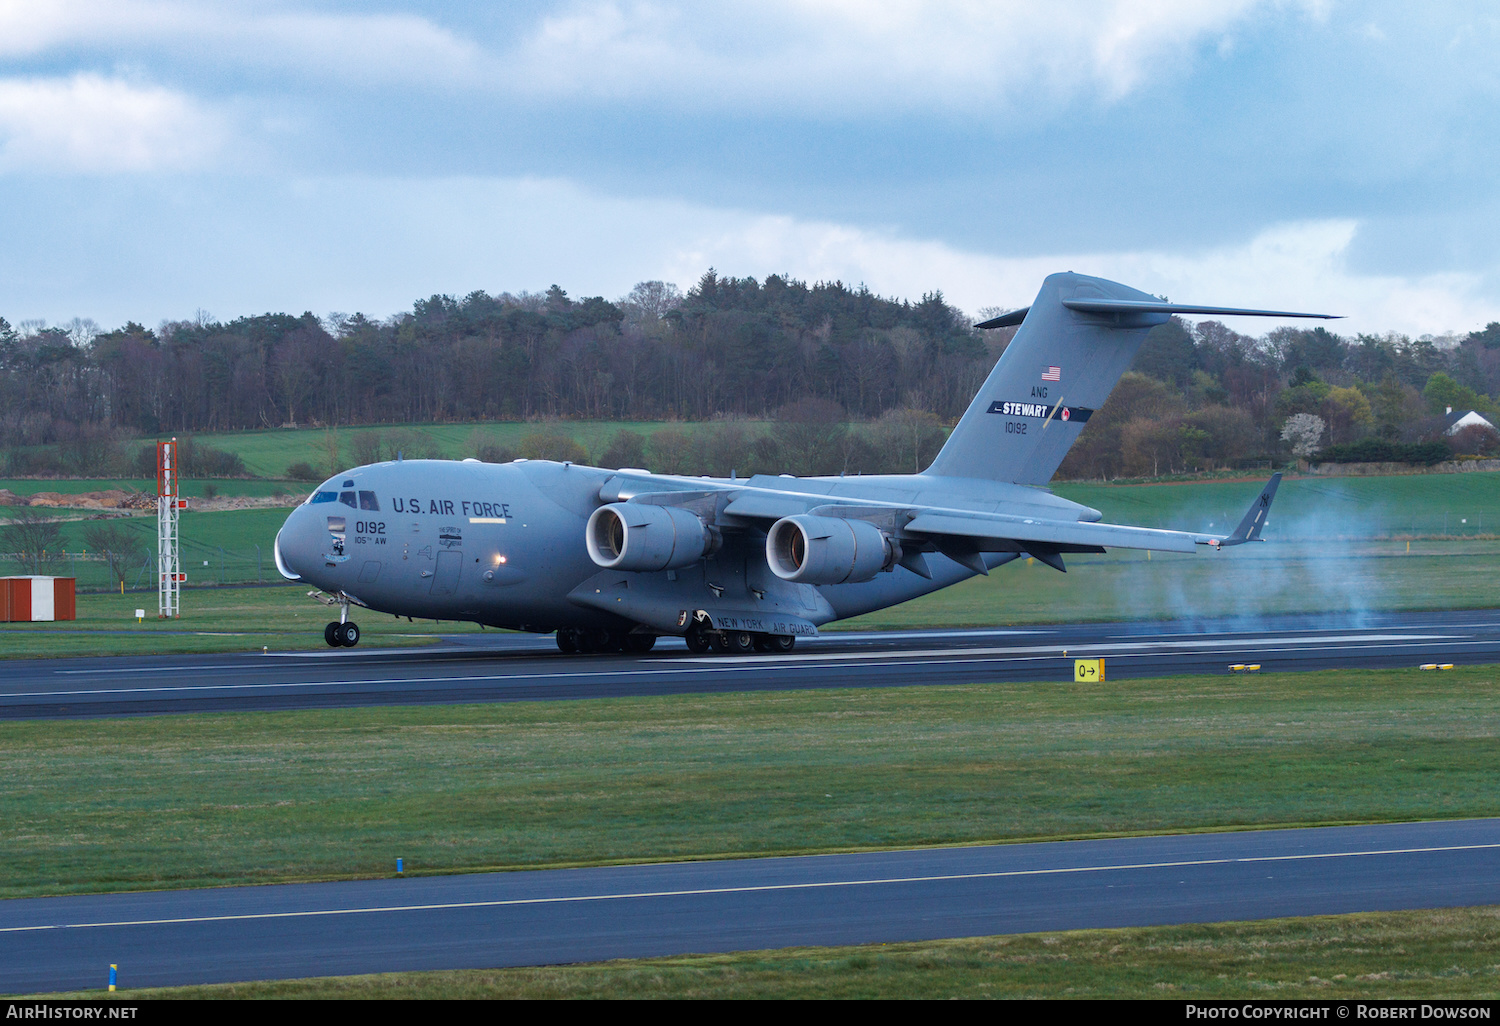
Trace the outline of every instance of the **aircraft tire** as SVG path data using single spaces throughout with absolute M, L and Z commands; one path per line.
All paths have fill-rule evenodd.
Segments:
M 685 639 L 688 649 L 695 654 L 702 654 L 708 651 L 711 646 L 711 639 L 709 635 L 695 628 L 687 632 Z
M 649 634 L 637 634 L 633 633 L 626 635 L 625 648 L 628 653 L 643 654 L 649 652 L 656 644 L 657 636 Z
M 357 624 L 352 621 L 348 621 L 342 625 L 342 629 L 339 633 L 339 638 L 340 642 L 343 647 L 353 647 L 357 645 L 361 637 L 360 629 Z
M 732 632 L 727 635 L 727 651 L 734 654 L 744 654 L 752 652 L 755 648 L 756 636 L 749 632 Z
M 756 634 L 754 641 L 754 647 L 757 652 L 767 652 L 772 651 L 772 640 L 770 636 L 761 634 Z
M 577 641 L 573 631 L 566 629 L 559 629 L 556 633 L 556 643 L 558 648 L 562 653 L 569 654 L 574 654 L 577 650 Z
M 795 645 L 796 640 L 794 636 L 786 635 L 776 635 L 769 638 L 770 645 L 769 647 L 771 651 L 779 653 L 788 653 L 792 651 Z
M 342 626 L 337 622 L 330 622 L 325 626 L 324 635 L 326 643 L 331 647 L 339 647 L 341 643 L 338 637 L 339 629 Z
M 730 644 L 727 635 L 721 631 L 710 632 L 709 639 L 714 650 L 719 653 L 726 653 L 730 651 Z

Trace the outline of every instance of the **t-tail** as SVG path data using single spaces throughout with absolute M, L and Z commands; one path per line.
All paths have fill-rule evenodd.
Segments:
M 1074 441 L 1129 367 L 1149 330 L 1178 314 L 1194 314 L 1329 319 L 1337 315 L 1175 304 L 1114 282 L 1068 272 L 1049 275 L 1031 306 L 982 323 L 980 329 L 1020 324 L 1020 328 L 926 474 L 1040 485 L 1049 482 Z

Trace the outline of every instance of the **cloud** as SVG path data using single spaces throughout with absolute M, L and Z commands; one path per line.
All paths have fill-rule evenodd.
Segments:
M 786 108 L 827 113 L 935 105 L 956 110 L 979 108 L 1039 92 L 1063 98 L 1086 93 L 1112 101 L 1136 89 L 1148 76 L 1182 65 L 1194 46 L 1206 40 L 1216 44 L 1266 4 L 1260 0 L 1108 0 L 1063 4 L 999 4 L 961 0 L 943 2 L 843 0 L 736 0 L 711 7 L 621 0 L 579 0 L 562 13 L 544 17 L 511 56 L 517 88 L 540 94 L 670 101 L 682 105 L 772 113 Z
M 185 95 L 168 89 L 89 74 L 78 74 L 68 78 L 0 78 L 0 169 L 11 171 L 61 171 L 104 173 L 194 169 L 206 165 L 220 148 L 228 132 L 222 118 Z
M 727 0 L 710 5 L 672 0 L 569 0 L 544 6 L 540 15 L 513 10 L 498 19 L 467 16 L 462 5 L 441 12 L 452 28 L 431 17 L 402 13 L 329 13 L 300 4 L 195 3 L 188 0 L 0 0 L 0 56 L 26 56 L 93 48 L 106 53 L 163 54 L 176 63 L 209 62 L 217 68 L 277 68 L 294 76 L 350 84 L 396 82 L 477 88 L 490 94 L 561 100 L 625 101 L 766 115 L 794 113 L 824 116 L 930 108 L 971 111 L 1039 95 L 1060 99 L 1090 95 L 1113 101 L 1139 88 L 1146 79 L 1190 66 L 1196 47 L 1211 55 L 1266 7 L 1314 5 L 1314 0 L 1084 0 L 1065 4 L 1002 4 L 971 0 Z
M 1235 244 L 1063 252 L 1010 258 L 874 228 L 685 202 L 609 195 L 559 179 L 468 177 L 409 179 L 342 176 L 286 181 L 268 177 L 196 175 L 159 182 L 76 183 L 46 178 L 10 182 L 0 216 L 0 236 L 52 240 L 41 250 L 0 251 L 0 308 L 11 321 L 41 316 L 58 323 L 85 314 L 105 324 L 183 316 L 202 306 L 223 317 L 269 310 L 360 310 L 379 317 L 410 308 L 413 299 L 439 292 L 543 290 L 555 282 L 574 295 L 620 296 L 641 280 L 662 279 L 690 288 L 710 265 L 722 274 L 863 283 L 881 295 L 915 300 L 933 289 L 970 314 L 988 306 L 1018 307 L 1030 303 L 1047 274 L 1068 270 L 1105 277 L 1178 301 L 1348 314 L 1331 327 L 1341 333 L 1399 331 L 1414 335 L 1472 330 L 1500 317 L 1500 267 L 1459 274 L 1361 274 L 1348 256 L 1361 228 L 1351 219 L 1274 224 Z M 1243 318 L 1236 329 L 1259 335 L 1276 322 Z
M 0 0 L 0 56 L 18 57 L 40 55 L 52 51 L 96 48 L 112 55 L 162 52 L 177 64 L 207 63 L 215 67 L 273 68 L 283 75 L 369 85 L 374 82 L 472 83 L 487 64 L 482 48 L 425 18 L 407 14 L 331 14 L 291 7 L 189 2 L 182 0 Z
M 722 232 L 702 235 L 672 255 L 663 274 L 694 278 L 709 264 L 736 275 L 787 272 L 798 278 L 864 283 L 878 293 L 911 298 L 939 288 L 950 302 L 972 312 L 988 306 L 1020 307 L 1029 303 L 1047 274 L 1067 270 L 1108 278 L 1180 302 L 1338 313 L 1347 317 L 1331 326 L 1340 333 L 1399 331 L 1415 335 L 1471 330 L 1500 317 L 1500 301 L 1481 272 L 1408 276 L 1360 274 L 1349 267 L 1349 251 L 1359 229 L 1356 220 L 1339 219 L 1280 224 L 1265 228 L 1247 242 L 1205 249 L 1193 248 L 1061 253 L 1012 258 L 959 249 L 942 242 L 906 238 L 855 227 L 772 216 L 750 217 Z M 1273 321 L 1245 318 L 1229 322 L 1248 334 L 1261 334 Z

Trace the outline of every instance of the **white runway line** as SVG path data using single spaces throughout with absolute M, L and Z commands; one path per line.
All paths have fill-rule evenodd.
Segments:
M 66 929 L 114 928 L 184 924 L 467 909 L 726 894 L 768 892 L 1006 878 L 1299 861 L 1500 849 L 1500 843 L 1242 857 L 1004 871 L 740 886 L 539 897 L 460 902 L 301 910 L 113 921 L 43 924 L 0 928 L 0 933 L 19 933 Z
M 1247 642 L 1229 642 L 1222 645 L 1191 642 L 1166 642 L 1129 645 L 1053 646 L 830 654 L 668 657 L 643 661 L 654 664 L 649 670 L 583 670 L 504 674 L 482 674 L 402 678 L 398 677 L 316 681 L 293 681 L 239 684 L 154 685 L 140 687 L 8 692 L 7 698 L 71 698 L 91 696 L 165 694 L 396 685 L 467 684 L 607 678 L 658 677 L 702 673 L 713 667 L 724 671 L 753 670 L 766 665 L 794 667 L 820 666 L 824 669 L 860 668 L 875 660 L 886 660 L 903 667 L 941 666 L 961 662 L 981 662 L 998 657 L 1017 662 L 1061 658 L 1064 652 L 1112 654 L 1124 658 L 1172 648 L 1243 650 Z M 1357 641 L 1371 648 L 1392 648 L 1419 641 L 1446 640 L 1472 644 L 1463 635 L 1357 635 L 1319 638 L 1282 639 L 1276 643 L 1256 645 L 1254 650 L 1262 658 L 1288 651 L 1301 655 L 1312 654 L 1314 645 L 1345 645 Z M 1297 646 L 1284 649 L 1275 645 Z
M 673 657 L 671 662 L 710 662 L 779 661 L 787 664 L 825 660 L 892 660 L 946 656 L 958 658 L 979 656 L 1030 655 L 1049 653 L 1099 653 L 1103 654 L 1166 650 L 1238 649 L 1250 645 L 1258 647 L 1287 645 L 1300 646 L 1359 643 L 1375 643 L 1465 640 L 1465 635 L 1409 634 L 1360 634 L 1353 635 L 1266 639 L 1241 638 L 1193 641 L 1156 641 L 989 648 L 938 649 L 849 653 L 727 656 Z

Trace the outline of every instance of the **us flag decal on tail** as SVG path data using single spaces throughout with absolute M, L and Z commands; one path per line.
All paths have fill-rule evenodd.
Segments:
M 1041 379 L 1045 381 L 1060 382 L 1060 376 L 1061 370 L 1059 366 L 1050 366 L 1045 369 L 1041 375 Z

